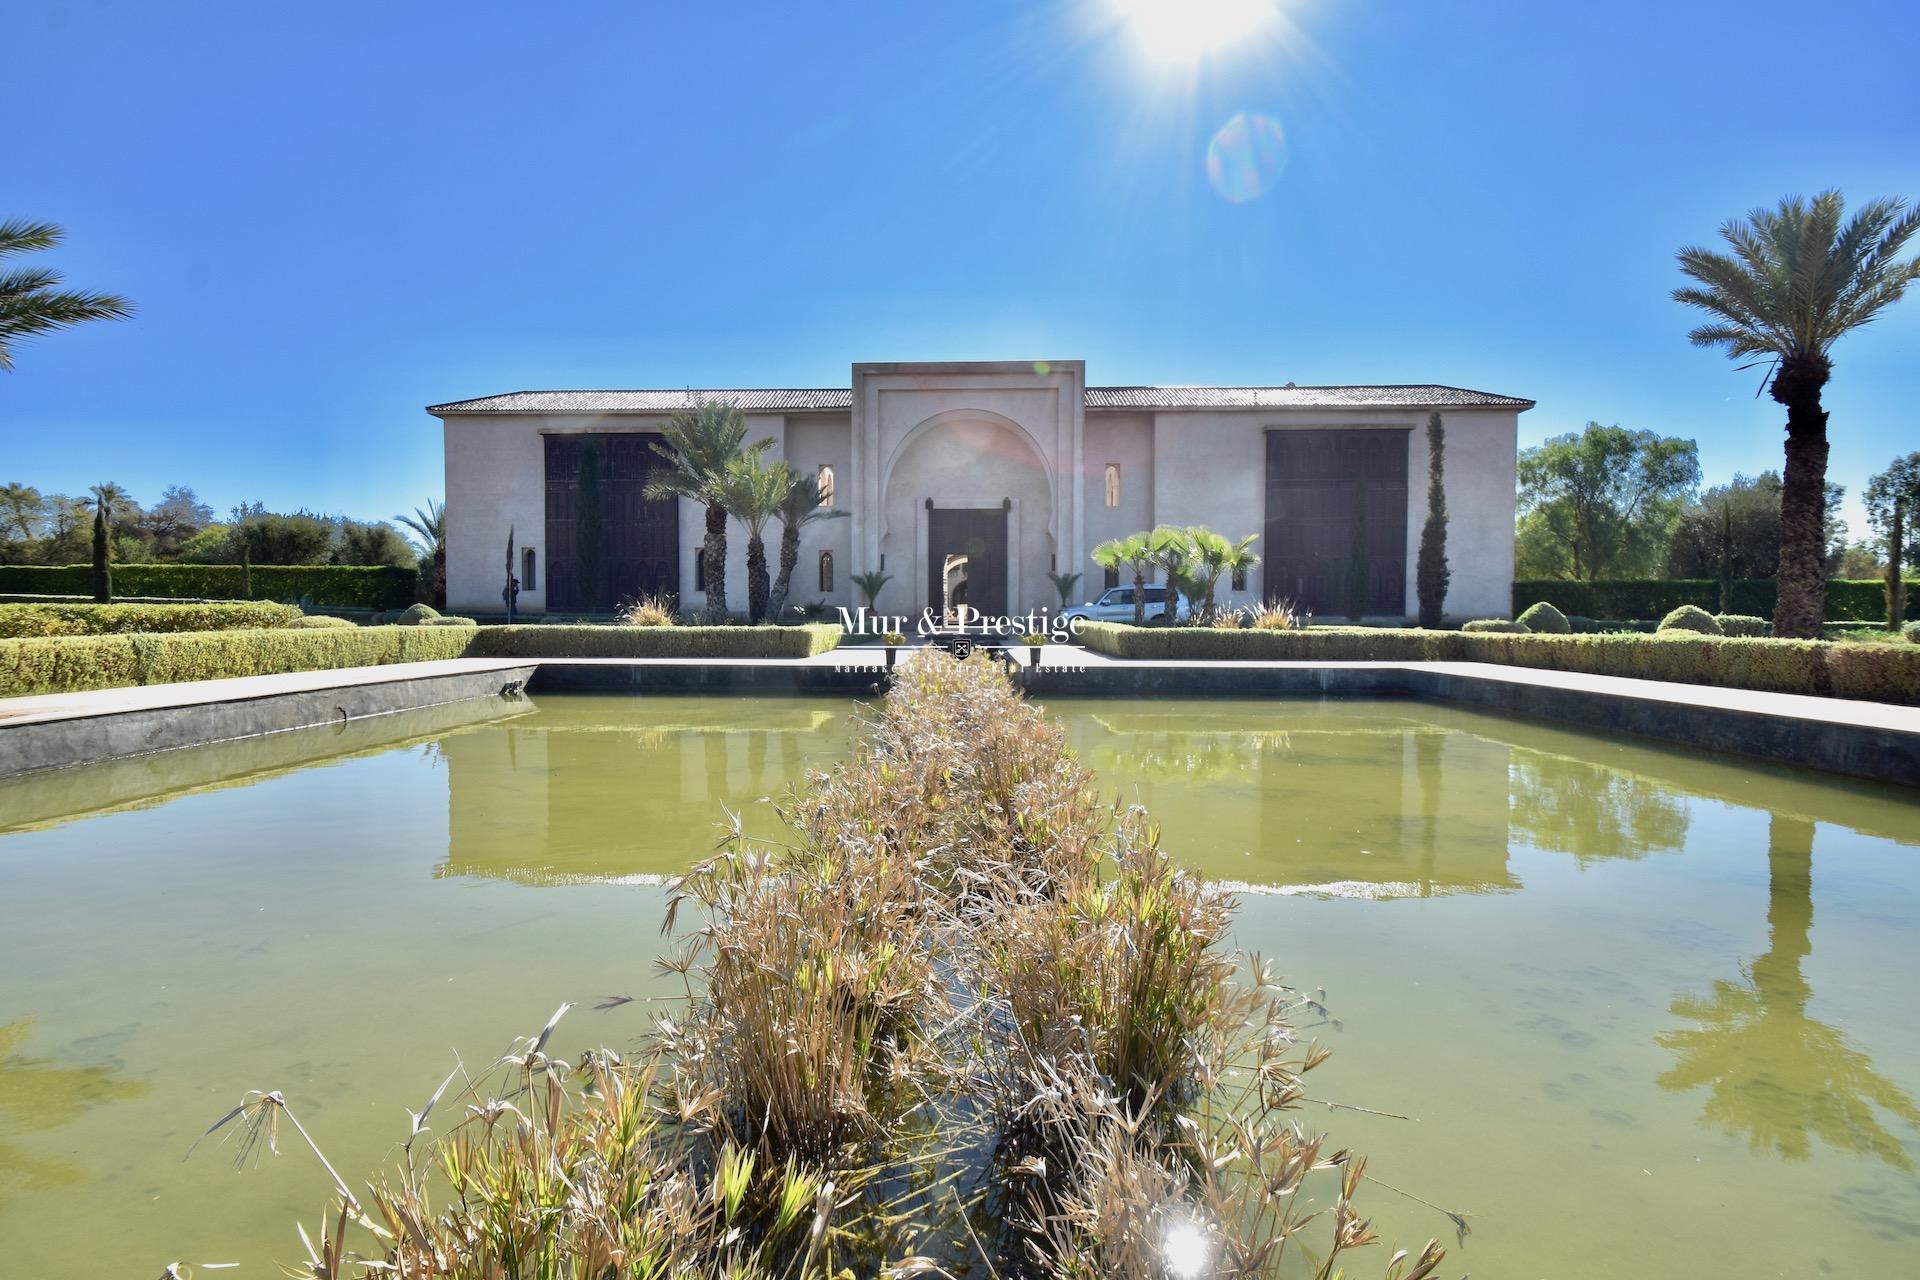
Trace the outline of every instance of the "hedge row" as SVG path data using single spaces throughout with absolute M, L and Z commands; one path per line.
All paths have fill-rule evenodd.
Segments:
M 299 601 L 330 607 L 380 609 L 404 608 L 417 598 L 419 579 L 415 570 L 385 566 L 259 566 L 176 564 L 115 564 L 111 574 L 116 595 L 184 599 Z M 0 594 L 74 595 L 88 597 L 93 589 L 91 565 L 63 566 L 0 566 Z
M 0 697 L 467 657 L 544 658 L 577 657 L 716 657 L 785 658 L 810 656 L 834 649 L 842 633 L 836 625 L 813 624 L 801 627 L 696 627 L 650 628 L 545 626 L 478 628 L 469 625 L 425 626 L 333 627 L 0 639 Z
M 473 641 L 472 628 L 376 627 L 368 628 L 258 630 L 39 638 L 0 640 L 0 697 L 262 675 L 464 657 Z
M 1549 602 L 1567 615 L 1604 619 L 1658 619 L 1679 607 L 1692 605 L 1713 613 L 1721 612 L 1717 580 L 1620 580 L 1616 581 L 1518 580 L 1513 585 L 1513 611 L 1515 615 L 1538 602 Z M 1830 580 L 1827 584 L 1826 618 L 1830 621 L 1880 622 L 1885 616 L 1883 585 L 1877 580 Z M 1731 582 L 1729 613 L 1772 618 L 1778 586 L 1774 579 L 1741 579 Z M 1908 618 L 1920 617 L 1920 580 L 1908 580 Z
M 1718 637 L 1679 633 L 1652 635 L 1513 635 L 1401 629 L 1314 628 L 1290 632 L 1188 628 L 1141 628 L 1109 623 L 1088 623 L 1078 633 L 1089 649 L 1120 658 L 1176 660 L 1416 661 L 1473 661 L 1549 670 L 1920 705 L 1920 646 Z
M 262 629 L 284 626 L 302 617 L 301 610 L 295 606 L 262 602 L 240 603 L 118 604 L 0 604 L 0 638 Z
M 607 658 L 801 658 L 828 652 L 838 645 L 842 632 L 836 624 L 749 627 L 729 626 L 616 627 L 536 624 L 480 628 L 470 656 L 542 658 L 598 657 Z

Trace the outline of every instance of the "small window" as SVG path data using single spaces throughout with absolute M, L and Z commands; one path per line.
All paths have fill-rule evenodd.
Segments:
M 1109 589 L 1119 586 L 1120 574 L 1119 566 L 1110 566 L 1105 569 L 1104 586 Z
M 705 592 L 707 588 L 706 583 L 706 569 L 704 548 L 695 550 L 694 587 L 695 592 Z
M 820 464 L 817 473 L 817 484 L 820 500 L 820 507 L 831 508 L 835 506 L 835 477 L 833 467 L 829 464 Z
M 1114 508 L 1120 506 L 1120 468 L 1118 463 L 1107 463 L 1105 469 L 1105 507 Z
M 530 546 L 523 549 L 522 558 L 521 589 L 528 591 L 538 591 L 537 568 L 537 558 L 535 548 Z
M 830 592 L 834 590 L 834 566 L 833 553 L 829 551 L 821 551 L 818 560 L 819 590 L 823 592 Z
M 1231 576 L 1231 590 L 1238 592 L 1243 592 L 1247 590 L 1247 572 L 1245 567 L 1234 569 Z

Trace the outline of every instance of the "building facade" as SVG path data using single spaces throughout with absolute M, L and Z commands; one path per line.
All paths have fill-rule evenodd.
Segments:
M 1369 618 L 1403 618 L 1418 612 L 1413 568 L 1428 499 L 1427 418 L 1436 409 L 1445 419 L 1451 616 L 1505 616 L 1511 608 L 1517 418 L 1533 401 L 1444 386 L 1088 387 L 1081 361 L 854 364 L 848 388 L 517 392 L 429 407 L 445 428 L 448 606 L 458 612 L 499 612 L 510 528 L 525 613 L 601 614 L 643 594 L 672 593 L 693 604 L 699 589 L 703 511 L 689 500 L 649 501 L 644 494 L 660 426 L 697 399 L 724 399 L 746 415 L 750 439 L 771 438 L 768 455 L 817 478 L 847 516 L 806 527 L 789 602 L 850 607 L 864 602 L 852 575 L 884 572 L 879 610 L 914 617 L 961 602 L 988 616 L 1058 608 L 1052 572 L 1082 574 L 1074 599 L 1093 599 L 1110 578 L 1090 557 L 1099 542 L 1162 525 L 1205 525 L 1236 539 L 1254 534 L 1261 564 L 1225 593 L 1235 605 L 1291 598 L 1324 618 L 1345 615 L 1354 557 L 1363 557 Z M 728 599 L 738 609 L 745 601 L 745 531 L 736 524 L 729 535 Z

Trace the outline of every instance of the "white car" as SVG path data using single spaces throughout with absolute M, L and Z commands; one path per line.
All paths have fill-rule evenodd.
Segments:
M 1129 584 L 1108 589 L 1096 600 L 1063 610 L 1060 618 L 1110 622 L 1133 623 L 1135 616 L 1134 587 Z M 1148 584 L 1143 590 L 1145 620 L 1150 625 L 1167 622 L 1167 588 L 1163 585 Z M 1187 602 L 1181 596 L 1175 608 L 1175 619 L 1185 621 L 1189 614 Z

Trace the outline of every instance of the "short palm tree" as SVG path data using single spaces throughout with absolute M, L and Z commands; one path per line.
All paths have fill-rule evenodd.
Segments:
M 767 610 L 776 623 L 780 620 L 790 589 L 792 575 L 797 565 L 802 531 L 807 525 L 850 515 L 845 509 L 823 507 L 817 476 L 795 475 L 777 514 L 783 525 L 778 569 Z
M 424 509 L 417 507 L 412 515 L 395 515 L 394 520 L 414 535 L 421 549 L 421 562 L 427 572 L 429 601 L 435 608 L 444 608 L 446 604 L 446 535 L 445 504 L 429 499 Z
M 96 320 L 128 318 L 134 312 L 130 302 L 116 295 L 59 289 L 62 278 L 56 271 L 26 268 L 0 272 L 0 371 L 12 371 L 12 341 Z M 0 223 L 0 257 L 54 248 L 64 239 L 61 229 L 52 223 L 11 220 Z
M 1066 610 L 1072 603 L 1072 596 L 1082 576 L 1081 572 L 1063 573 L 1051 570 L 1047 576 L 1058 594 L 1061 610 Z
M 705 505 L 705 533 L 702 552 L 705 579 L 706 617 L 711 622 L 723 622 L 727 616 L 726 591 L 727 510 L 718 495 L 729 464 L 745 452 L 760 454 L 773 443 L 770 437 L 747 445 L 748 424 L 738 408 L 723 402 L 702 400 L 676 413 L 661 430 L 662 440 L 652 447 L 669 464 L 650 477 L 644 492 L 650 500 L 685 497 Z
M 767 464 L 758 451 L 736 455 L 723 470 L 714 493 L 726 513 L 743 524 L 747 530 L 748 620 L 755 625 L 765 618 L 770 597 L 769 576 L 764 543 L 765 526 L 779 514 L 797 477 L 783 460 Z
M 887 582 L 892 581 L 892 575 L 876 570 L 870 570 L 862 573 L 851 575 L 850 580 L 864 597 L 869 611 L 877 611 L 877 597 Z
M 1841 193 L 1830 189 L 1810 201 L 1794 196 L 1719 228 L 1733 254 L 1689 246 L 1678 253 L 1681 270 L 1698 284 L 1673 291 L 1676 301 L 1705 310 L 1715 318 L 1690 332 L 1694 345 L 1724 348 L 1732 358 L 1754 357 L 1772 364 L 1767 390 L 1787 411 L 1775 636 L 1819 639 L 1824 615 L 1825 481 L 1829 444 L 1822 392 L 1832 373 L 1831 348 L 1841 336 L 1870 322 L 1920 276 L 1920 260 L 1897 258 L 1920 227 L 1920 213 L 1898 199 L 1871 200 L 1847 219 Z
M 1195 615 L 1195 622 L 1211 621 L 1215 613 L 1218 583 L 1222 576 L 1258 563 L 1258 557 L 1250 549 L 1259 536 L 1251 534 L 1237 543 L 1208 528 L 1194 527 L 1185 531 L 1193 550 L 1185 573 L 1200 596 L 1200 606 Z
M 1194 553 L 1194 548 L 1187 530 L 1172 526 L 1158 526 L 1147 534 L 1148 557 L 1162 572 L 1167 594 L 1165 619 L 1170 624 L 1178 621 L 1178 600 L 1186 574 L 1187 566 Z
M 1140 626 L 1145 624 L 1145 604 L 1144 589 L 1147 575 L 1154 564 L 1150 535 L 1143 532 L 1104 542 L 1093 548 L 1092 557 L 1096 564 L 1117 574 L 1124 566 L 1132 571 L 1133 581 L 1134 625 Z

